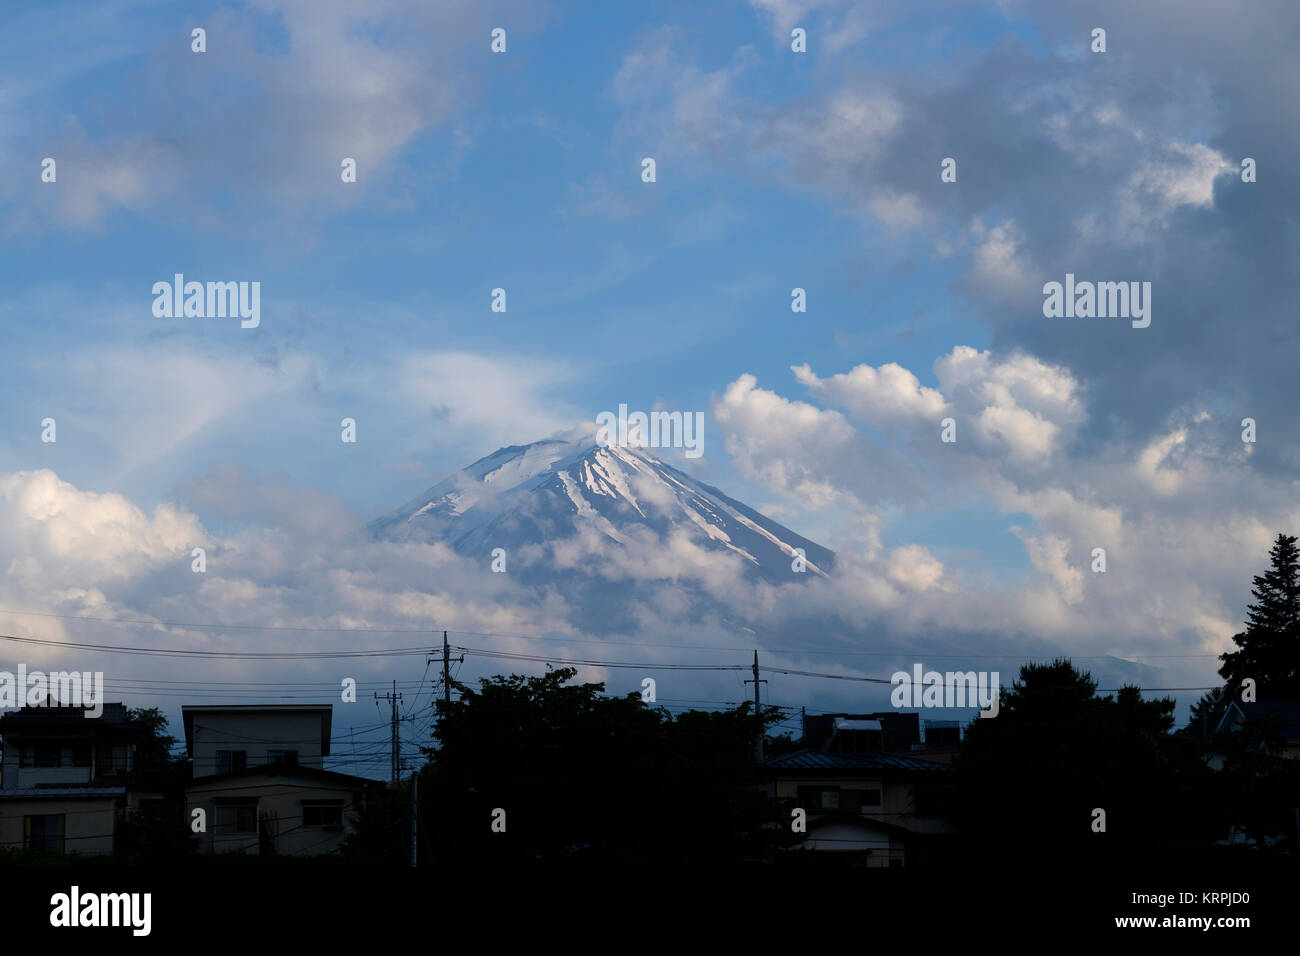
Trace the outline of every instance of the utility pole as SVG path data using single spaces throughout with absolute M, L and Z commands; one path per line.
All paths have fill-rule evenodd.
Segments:
M 443 645 L 441 653 L 441 660 L 443 671 L 442 683 L 443 687 L 444 708 L 449 708 L 451 701 L 451 688 L 450 665 L 453 659 L 450 655 L 450 648 L 448 642 L 448 632 L 444 630 L 443 639 Z M 466 658 L 462 655 L 453 660 L 463 663 Z M 427 660 L 431 663 L 439 659 L 435 657 L 431 657 Z
M 754 679 L 743 683 L 754 683 L 754 700 L 756 717 L 760 712 L 760 691 L 759 684 L 768 682 L 760 679 L 757 651 L 755 648 L 752 670 Z M 763 745 L 764 731 L 760 726 L 756 741 L 756 759 L 760 764 L 763 760 Z
M 443 698 L 443 707 L 442 712 L 445 716 L 448 713 L 451 701 L 451 682 L 450 665 L 452 661 L 448 639 L 448 632 L 444 630 L 443 635 L 443 643 L 441 651 Z M 443 842 L 446 838 L 446 833 L 440 835 L 435 831 L 430 837 L 431 841 L 438 840 L 438 845 L 435 849 L 435 856 L 445 848 Z M 439 660 L 436 651 L 427 658 L 427 663 L 433 663 Z M 415 844 L 413 835 L 412 850 L 412 866 L 415 866 Z M 465 659 L 463 654 L 453 659 L 463 663 Z M 414 804 L 412 813 L 418 815 L 418 804 Z M 413 816 L 412 826 L 414 834 L 415 821 Z M 436 792 L 434 798 L 438 800 Z
M 419 776 L 418 771 L 413 773 L 411 784 L 411 812 L 410 861 L 411 868 L 417 867 L 418 829 L 417 824 L 419 814 L 418 787 Z
M 396 682 L 394 679 L 392 693 L 381 696 L 376 692 L 373 696 L 378 700 L 382 698 L 391 702 L 391 783 L 394 790 L 396 790 L 400 776 L 399 723 L 398 702 L 402 699 L 402 695 L 396 692 Z

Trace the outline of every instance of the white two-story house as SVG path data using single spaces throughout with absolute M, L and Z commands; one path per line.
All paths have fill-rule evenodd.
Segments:
M 186 789 L 187 819 L 195 820 L 194 810 L 201 810 L 199 838 L 201 852 L 296 855 L 328 854 L 340 850 L 349 827 L 370 793 L 384 785 L 375 780 L 324 770 L 324 760 L 330 755 L 331 705 L 229 705 L 182 707 L 187 751 L 192 762 L 192 782 Z

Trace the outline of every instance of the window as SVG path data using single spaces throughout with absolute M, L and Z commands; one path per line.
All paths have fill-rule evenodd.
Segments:
M 860 790 L 860 805 L 863 807 L 877 807 L 881 805 L 881 791 L 876 789 Z
M 247 752 L 242 750 L 217 750 L 216 755 L 216 773 L 226 773 L 245 770 L 247 763 Z
M 78 743 L 72 745 L 72 765 L 75 767 L 90 767 L 91 763 L 91 745 L 88 743 Z
M 96 746 L 95 757 L 96 774 L 102 776 L 111 776 L 128 772 L 128 746 L 123 744 L 102 743 Z
M 798 798 L 800 805 L 806 809 L 836 810 L 840 808 L 840 792 L 838 788 L 811 787 L 798 787 Z
M 257 801 L 234 799 L 230 800 L 218 799 L 217 804 L 218 816 L 217 825 L 222 833 L 256 833 L 258 829 Z
M 268 764 L 298 765 L 298 752 L 295 748 L 294 750 L 267 750 Z
M 64 853 L 64 842 L 65 814 L 47 814 L 45 815 L 29 815 L 24 817 L 24 848 Z
M 343 800 L 332 800 L 328 801 L 302 801 L 302 826 L 307 827 L 342 827 L 343 823 L 342 818 Z
M 61 763 L 61 754 L 62 748 L 59 743 L 37 743 L 34 748 L 35 752 L 35 766 L 44 768 L 59 767 Z

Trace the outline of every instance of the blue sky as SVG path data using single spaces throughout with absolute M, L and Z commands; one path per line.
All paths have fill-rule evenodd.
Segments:
M 177 598 L 147 584 L 168 549 L 188 550 L 159 530 L 158 508 L 174 508 L 215 539 L 359 524 L 502 445 L 536 440 L 622 404 L 706 412 L 705 457 L 678 465 L 854 560 L 894 591 L 845 618 L 982 646 L 1000 631 L 1011 645 L 1130 659 L 1167 652 L 1201 655 L 1180 677 L 1210 681 L 1273 535 L 1296 521 L 1290 490 L 1294 262 L 1294 69 L 1282 40 L 1296 13 L 1280 2 L 1242 18 L 1214 3 L 850 2 L 846 0 L 757 0 L 708 4 L 384 3 L 285 0 L 200 4 L 59 2 L 14 15 L 0 39 L 0 166 L 0 308 L 5 374 L 0 379 L 0 477 L 50 471 L 69 486 L 70 515 L 99 495 L 120 495 L 143 515 L 140 578 L 113 594 L 117 572 L 85 572 L 119 612 Z M 1040 287 L 1066 274 L 1154 282 L 1153 326 L 1044 319 Z M 190 280 L 261 282 L 261 327 L 241 330 L 237 320 L 154 318 L 150 287 L 180 271 Z M 23 492 L 16 478 L 0 526 L 23 529 L 50 554 L 4 553 L 65 575 L 57 535 Z M 66 589 L 31 592 L 11 574 L 7 606 L 68 607 Z M 1095 544 L 1109 544 L 1115 568 L 1106 579 L 1085 572 Z M 951 413 L 962 431 L 952 450 L 938 442 L 939 419 Z M 1261 179 L 1247 186 L 1236 173 L 1242 156 L 1258 157 Z M 1238 441 L 1243 415 L 1262 422 L 1257 446 Z M 790 27 L 808 30 L 808 53 L 791 52 Z M 355 446 L 338 441 L 343 417 L 359 423 Z M 491 27 L 507 29 L 507 53 L 489 51 Z M 957 157 L 958 182 L 940 182 L 939 162 Z M 358 159 L 358 183 L 340 181 L 342 158 Z M 791 313 L 792 288 L 807 290 L 808 312 Z M 1095 26 L 1108 29 L 1107 52 L 1089 50 Z M 190 51 L 193 27 L 207 29 L 207 52 Z M 58 442 L 40 441 L 43 418 L 58 421 Z M 644 156 L 657 159 L 657 182 L 641 182 Z M 40 181 L 45 156 L 57 159 L 57 182 Z M 495 287 L 506 289 L 508 312 L 489 310 Z
M 731 3 L 707 12 L 690 5 L 552 10 L 542 30 L 513 35 L 505 57 L 468 55 L 478 94 L 443 127 L 421 130 L 346 186 L 323 156 L 318 169 L 321 209 L 248 208 L 223 210 L 231 184 L 197 177 L 185 181 L 213 218 L 205 224 L 162 202 L 144 211 L 109 203 L 85 229 L 48 222 L 10 241 L 2 272 L 15 310 L 40 310 L 43 319 L 29 324 L 12 315 L 11 356 L 54 357 L 67 349 L 171 342 L 265 362 L 301 349 L 338 365 L 378 370 L 409 351 L 444 350 L 547 358 L 570 370 L 548 393 L 587 418 L 620 402 L 702 409 L 726 382 L 748 370 L 765 383 L 788 382 L 792 360 L 824 368 L 891 361 L 917 368 L 947 348 L 957 327 L 964 343 L 984 347 L 988 340 L 949 289 L 961 267 L 909 249 L 821 197 L 666 157 L 654 185 L 640 182 L 640 157 L 651 148 L 616 134 L 621 110 L 608 89 L 630 47 L 670 25 L 705 73 L 744 58 L 743 95 L 791 100 L 812 95 L 830 81 L 815 57 L 794 57 L 750 6 Z M 523 427 L 481 438 L 427 428 L 425 445 L 402 440 L 415 416 L 396 417 L 367 390 L 319 382 L 319 419 L 280 424 L 273 408 L 241 407 L 172 453 L 165 468 L 118 471 L 121 492 L 157 501 L 221 460 L 281 472 L 342 497 L 361 513 L 383 508 L 494 447 L 499 436 L 522 442 L 544 437 Z M 191 24 L 218 22 L 233 8 L 214 4 L 204 13 L 170 4 L 123 5 L 102 30 L 72 30 L 84 68 L 73 59 L 41 94 L 26 141 L 36 144 L 75 124 L 93 139 L 114 140 L 113 117 L 149 84 L 149 66 L 174 46 L 192 59 L 174 68 L 200 70 L 206 61 L 188 51 Z M 1033 32 L 1014 20 L 966 10 L 943 29 L 909 17 L 853 51 L 873 71 L 925 71 L 960 49 Z M 178 271 L 196 280 L 254 277 L 262 283 L 265 321 L 255 333 L 223 324 L 153 318 L 142 290 Z M 4 404 L 29 420 L 67 408 L 67 451 L 21 440 L 23 468 L 54 464 L 69 479 L 92 488 L 107 473 L 102 441 L 76 430 L 76 397 L 43 383 L 38 364 L 31 373 L 6 379 Z M 364 454 L 340 459 L 336 448 L 298 430 L 346 416 L 362 422 Z M 233 7 L 250 24 L 251 40 L 263 51 L 289 51 L 283 18 Z M 28 25 L 50 45 L 42 55 L 13 30 L 7 55 L 35 66 L 68 38 L 34 15 Z M 750 501 L 759 495 L 717 453 L 708 459 L 708 476 Z M 616 218 L 581 209 L 592 195 L 636 211 Z M 809 289 L 809 313 L 792 315 L 788 296 L 795 285 Z M 489 312 L 489 291 L 507 289 L 508 313 Z M 1014 541 L 993 540 L 999 561 L 1015 559 Z M 170 135 L 163 117 L 144 125 L 152 137 Z M 187 120 L 179 130 L 201 149 L 201 133 Z M 221 34 L 211 27 L 210 59 L 221 58 Z M 421 478 L 393 468 L 397 462 L 419 461 Z M 64 183 L 82 158 L 62 158 Z M 256 152 L 253 140 L 226 148 Z

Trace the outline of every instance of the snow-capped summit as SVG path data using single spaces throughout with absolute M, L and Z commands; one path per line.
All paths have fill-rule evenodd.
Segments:
M 699 552 L 733 556 L 747 574 L 783 584 L 804 576 L 791 573 L 794 549 L 804 549 L 808 576 L 824 576 L 834 564 L 834 553 L 661 461 L 649 449 L 599 443 L 590 429 L 580 429 L 567 437 L 505 447 L 459 471 L 370 526 L 376 535 L 397 540 L 444 541 L 461 554 L 488 556 L 497 547 L 512 555 L 528 553 L 541 556 L 532 566 L 546 568 L 548 552 L 577 540 L 605 546 L 689 541 Z

